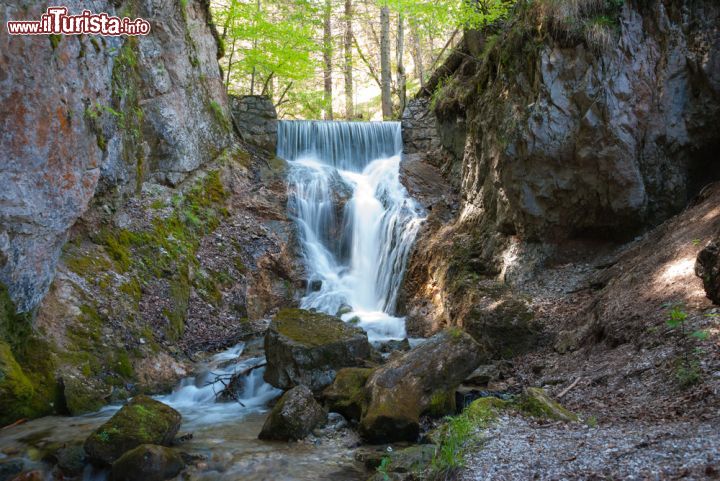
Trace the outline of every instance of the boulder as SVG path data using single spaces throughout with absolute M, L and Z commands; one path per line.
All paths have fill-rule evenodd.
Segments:
M 92 433 L 85 442 L 84 447 L 91 461 L 96 464 L 111 464 L 126 452 L 143 444 L 169 445 L 177 433 L 181 423 L 181 414 L 174 409 L 147 396 L 141 395 L 134 398 L 111 418 Z
M 289 390 L 283 395 L 273 408 L 263 426 L 258 439 L 267 440 L 279 440 L 283 441 L 304 439 L 314 428 L 324 422 L 327 417 L 325 410 L 315 400 L 312 393 L 306 386 L 300 385 Z
M 264 375 L 265 382 L 282 389 L 289 389 L 298 385 L 305 385 L 316 392 L 331 384 L 338 370 L 344 367 L 358 367 L 371 357 L 371 347 L 364 331 L 337 318 L 326 314 L 298 309 L 283 309 L 275 316 L 265 337 L 265 349 L 267 360 L 267 365 Z
M 518 405 L 519 409 L 524 413 L 539 418 L 572 422 L 578 421 L 578 416 L 565 408 L 556 401 L 550 398 L 542 388 L 529 387 L 525 389 Z
M 185 467 L 182 457 L 174 450 L 166 447 L 150 444 L 143 444 L 127 452 L 112 464 L 111 481 L 161 481 L 175 477 Z
M 441 332 L 401 357 L 396 358 L 376 370 L 369 378 L 365 387 L 367 403 L 360 422 L 360 434 L 366 441 L 374 442 L 415 441 L 419 434 L 419 419 L 422 414 L 441 415 L 454 411 L 455 405 L 454 389 L 486 358 L 485 350 L 467 334 L 457 329 L 452 329 Z
M 384 449 L 363 453 L 359 456 L 364 464 L 366 469 L 376 471 L 382 466 L 382 472 L 376 472 L 368 481 L 387 481 L 387 479 L 406 479 L 409 481 L 416 478 L 407 476 L 423 472 L 431 463 L 438 447 L 432 444 L 422 444 L 388 452 Z
M 11 459 L 9 460 L 4 460 L 0 461 L 0 481 L 7 481 L 12 479 L 18 474 L 22 472 L 24 468 L 24 461 L 21 459 Z
M 720 234 L 716 239 L 708 244 L 698 255 L 695 266 L 695 272 L 702 280 L 707 297 L 715 303 L 720 305 Z
M 57 463 L 56 468 L 61 472 L 64 477 L 80 476 L 85 468 L 86 458 L 87 457 L 82 445 L 73 445 L 62 448 L 57 452 Z
M 364 393 L 364 387 L 368 378 L 372 372 L 372 369 L 366 368 L 344 368 L 339 370 L 333 383 L 323 391 L 322 398 L 330 411 L 339 413 L 348 419 L 356 421 L 360 420 L 363 405 L 365 400 Z

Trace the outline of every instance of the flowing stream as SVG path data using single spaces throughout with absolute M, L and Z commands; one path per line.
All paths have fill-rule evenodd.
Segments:
M 405 338 L 404 319 L 395 315 L 398 294 L 410 250 L 423 220 L 422 208 L 409 196 L 398 177 L 402 150 L 400 122 L 357 122 L 285 121 L 280 123 L 278 135 L 278 156 L 289 161 L 291 166 L 289 180 L 291 195 L 290 208 L 299 228 L 308 280 L 308 290 L 301 303 L 301 307 L 340 315 L 346 321 L 355 322 L 367 331 L 371 341 Z
M 372 341 L 405 338 L 404 318 L 395 316 L 398 293 L 410 249 L 423 219 L 422 210 L 409 196 L 399 180 L 399 169 L 402 146 L 399 122 L 341 122 L 293 121 L 279 123 L 278 155 L 290 162 L 291 212 L 298 224 L 308 276 L 308 289 L 301 303 L 302 307 L 340 315 L 345 321 L 357 323 L 366 330 Z M 259 441 L 257 437 L 267 414 L 269 402 L 282 393 L 263 381 L 264 354 L 258 339 L 248 345 L 243 343 L 211 357 L 196 366 L 195 375 L 185 379 L 169 394 L 155 397 L 181 412 L 184 420 L 179 434 L 191 432 L 193 436 L 179 447 L 184 451 L 202 456 L 203 460 L 187 469 L 179 478 L 197 481 L 247 480 L 346 481 L 364 479 L 368 475 L 352 456 L 359 440 L 352 431 L 336 426 L 318 437 L 296 443 L 275 443 Z M 53 476 L 47 456 L 62 446 L 81 444 L 88 435 L 121 407 L 114 404 L 92 414 L 73 417 L 48 416 L 0 431 L 0 473 L 6 464 L 21 462 L 25 469 L 42 469 L 46 480 L 59 479 Z M 217 396 L 232 375 L 243 372 L 237 399 L 219 403 Z M 87 466 L 82 477 L 83 481 L 105 481 L 108 472 Z

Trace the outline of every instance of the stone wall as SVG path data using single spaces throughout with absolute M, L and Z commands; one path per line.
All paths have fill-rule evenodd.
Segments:
M 232 115 L 235 125 L 243 140 L 275 154 L 277 143 L 277 113 L 271 99 L 267 96 L 255 95 L 238 97 L 231 95 L 231 105 Z

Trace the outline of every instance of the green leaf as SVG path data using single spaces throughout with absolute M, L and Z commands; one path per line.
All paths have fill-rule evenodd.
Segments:
M 701 330 L 697 330 L 699 331 L 694 331 L 691 335 L 691 337 L 695 338 L 702 341 L 706 340 L 709 338 L 709 334 L 707 331 Z

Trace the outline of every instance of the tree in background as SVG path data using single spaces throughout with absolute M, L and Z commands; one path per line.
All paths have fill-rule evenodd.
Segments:
M 282 118 L 333 118 L 334 112 L 343 112 L 346 119 L 399 118 L 405 106 L 407 97 L 425 85 L 428 75 L 455 49 L 464 29 L 475 28 L 496 20 L 507 13 L 515 0 L 211 0 L 215 24 L 220 26 L 225 55 L 221 62 L 228 92 L 236 95 L 259 94 L 271 96 Z

